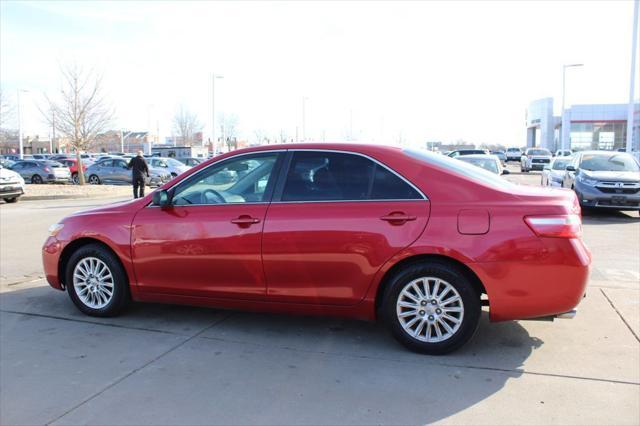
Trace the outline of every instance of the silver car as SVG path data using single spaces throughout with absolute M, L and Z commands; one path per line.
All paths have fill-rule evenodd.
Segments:
M 21 175 L 24 180 L 33 184 L 52 183 L 69 183 L 71 179 L 71 174 L 69 168 L 58 162 L 49 160 L 44 161 L 30 160 L 23 161 L 20 161 L 14 164 L 11 169 Z
M 87 168 L 85 172 L 85 176 L 90 184 L 132 184 L 132 171 L 128 167 L 128 161 L 122 158 L 102 158 Z M 171 175 L 163 169 L 149 167 L 149 176 L 146 180 L 146 184 L 150 186 L 159 186 L 171 180 Z
M 173 158 L 157 157 L 153 157 L 147 160 L 149 166 L 154 168 L 163 169 L 171 174 L 172 177 L 175 177 L 191 169 L 191 167 Z
M 472 155 L 459 156 L 455 159 L 466 162 L 486 170 L 492 173 L 500 175 L 509 174 L 508 170 L 504 168 L 500 160 L 497 156 L 493 155 L 481 154 L 476 154 Z
M 555 158 L 550 165 L 545 165 L 542 172 L 541 179 L 541 186 L 545 186 L 562 187 L 562 185 L 566 171 L 566 166 L 570 164 L 573 158 L 569 157 L 564 157 L 560 156 Z

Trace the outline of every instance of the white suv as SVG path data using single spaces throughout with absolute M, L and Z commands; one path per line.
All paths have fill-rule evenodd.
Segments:
M 522 154 L 522 152 L 520 148 L 508 148 L 506 151 L 506 161 L 520 161 Z
M 521 165 L 521 172 L 528 172 L 535 169 L 542 170 L 546 166 L 550 165 L 552 158 L 552 154 L 548 149 L 544 148 L 528 148 L 522 156 L 520 161 Z

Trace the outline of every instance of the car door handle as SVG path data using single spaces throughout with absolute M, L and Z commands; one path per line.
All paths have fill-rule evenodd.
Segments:
M 398 223 L 404 223 L 408 221 L 413 221 L 417 219 L 417 217 L 415 216 L 407 215 L 403 213 L 391 213 L 391 214 L 380 217 L 381 220 L 393 223 L 395 222 Z
M 260 219 L 256 218 L 246 215 L 242 215 L 237 218 L 231 220 L 231 224 L 232 223 L 242 226 L 247 226 L 252 224 L 256 224 L 260 222 Z

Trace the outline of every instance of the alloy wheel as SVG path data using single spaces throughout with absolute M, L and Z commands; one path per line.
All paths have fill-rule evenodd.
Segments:
M 86 306 L 93 309 L 100 309 L 108 305 L 113 296 L 114 288 L 114 278 L 108 266 L 101 260 L 95 257 L 87 257 L 80 260 L 76 265 L 73 272 L 73 283 L 76 294 L 79 300 Z
M 409 282 L 399 293 L 396 304 L 396 314 L 401 326 L 408 335 L 422 342 L 434 343 L 444 341 L 452 337 L 459 329 L 464 319 L 464 306 L 461 296 L 453 286 L 444 280 L 434 277 L 422 277 Z

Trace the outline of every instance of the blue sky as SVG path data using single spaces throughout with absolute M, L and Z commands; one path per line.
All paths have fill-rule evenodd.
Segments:
M 625 103 L 628 96 L 632 1 L 584 2 L 276 2 L 16 2 L 3 0 L 0 4 L 0 85 L 11 97 L 19 86 L 30 91 L 23 95 L 25 133 L 45 132 L 36 107 L 44 92 L 54 95 L 59 83 L 59 64 L 75 62 L 103 73 L 108 98 L 118 113 L 112 127 L 154 131 L 158 122 L 162 136 L 170 136 L 172 114 L 181 103 L 196 111 L 208 135 L 211 131 L 211 72 L 225 75 L 216 85 L 216 111 L 237 117 L 242 137 L 254 139 L 256 134 L 276 136 L 282 131 L 291 138 L 302 129 L 302 97 L 307 97 L 307 137 L 318 140 L 344 140 L 351 127 L 356 138 L 363 141 L 418 144 L 427 140 L 455 140 L 522 145 L 525 139 L 524 116 L 528 101 L 553 95 L 559 108 L 562 63 L 583 62 L 586 67 L 568 71 L 567 103 Z

